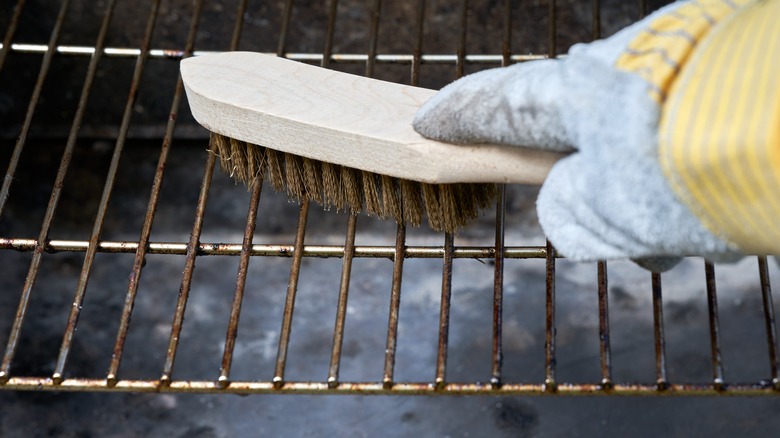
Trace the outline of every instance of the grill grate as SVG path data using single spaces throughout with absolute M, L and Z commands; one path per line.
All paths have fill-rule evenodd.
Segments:
M 15 106 L 12 111 L 24 115 L 17 126 L 3 128 L 5 136 L 18 138 L 6 151 L 8 167 L 0 194 L 0 214 L 10 230 L 19 229 L 17 200 L 28 196 L 17 172 L 30 146 L 66 137 L 64 149 L 36 238 L 11 234 L 0 239 L 5 259 L 30 262 L 18 297 L 16 315 L 9 315 L 6 343 L 0 368 L 0 390 L 282 393 L 437 394 L 716 394 L 780 395 L 777 343 L 767 258 L 758 257 L 758 288 L 750 291 L 761 296 L 761 313 L 768 347 L 759 367 L 765 373 L 744 384 L 725 380 L 714 265 L 704 262 L 711 376 L 702 381 L 678 382 L 670 379 L 661 274 L 648 274 L 647 295 L 651 296 L 654 379 L 647 383 L 626 383 L 612 374 L 619 357 L 611 347 L 610 292 L 607 262 L 598 262 L 595 290 L 599 377 L 579 384 L 558 377 L 557 326 L 561 320 L 556 284 L 561 268 L 580 271 L 557 256 L 551 245 L 507 245 L 507 234 L 520 226 L 506 217 L 517 188 L 503 187 L 496 209 L 494 241 L 482 245 L 457 244 L 454 235 L 435 236 L 397 226 L 386 243 L 360 246 L 361 228 L 383 227 L 363 218 L 348 216 L 342 244 L 306 244 L 322 227 L 312 229 L 308 202 L 301 203 L 290 244 L 255 243 L 258 234 L 269 235 L 260 205 L 262 182 L 251 186 L 241 243 L 204 243 L 204 226 L 210 194 L 222 176 L 214 172 L 216 157 L 204 151 L 206 131 L 194 126 L 184 106 L 181 80 L 176 80 L 163 125 L 136 119 L 142 90 L 151 95 L 161 82 L 146 74 L 149 62 L 162 62 L 168 71 L 176 71 L 179 59 L 220 49 L 196 50 L 196 43 L 215 34 L 199 37 L 199 28 L 205 26 L 218 2 L 198 0 L 184 8 L 177 2 L 150 1 L 148 15 L 129 20 L 143 32 L 138 48 L 111 45 L 117 38 L 117 0 L 99 3 L 102 13 L 94 45 L 62 44 L 65 28 L 77 22 L 67 15 L 81 4 L 75 0 L 62 0 L 46 44 L 24 39 L 24 17 L 30 6 L 19 0 L 13 9 L 3 11 L 7 28 L 0 53 L 0 74 L 21 75 L 9 60 L 34 58 L 40 65 L 25 111 Z M 307 25 L 300 22 L 306 7 L 288 0 L 276 10 L 278 34 L 253 43 L 241 38 L 246 23 L 263 7 L 247 0 L 238 0 L 233 13 L 234 23 L 225 50 L 247 49 L 269 51 L 268 41 L 277 42 L 276 54 L 328 68 L 357 69 L 368 76 L 393 77 L 394 66 L 405 66 L 404 74 L 395 78 L 416 85 L 427 81 L 440 85 L 469 71 L 557 55 L 562 47 L 583 38 L 601 37 L 605 7 L 597 0 L 586 6 L 592 29 L 583 33 L 575 24 L 561 24 L 562 16 L 584 7 L 580 3 L 548 1 L 545 6 L 546 38 L 533 38 L 530 55 L 515 52 L 518 11 L 531 2 L 448 2 L 403 1 L 404 21 L 389 24 L 388 2 L 330 1 L 322 12 L 326 18 L 314 39 L 325 46 L 321 52 L 291 51 L 294 35 Z M 178 379 L 175 372 L 191 292 L 197 288 L 196 260 L 238 256 L 238 266 L 218 374 L 200 379 Z M 292 315 L 303 297 L 297 297 L 306 260 L 341 259 L 335 322 L 330 341 L 325 378 L 290 379 L 288 356 L 295 333 Z M 350 288 L 354 289 L 353 260 L 392 260 L 386 290 L 376 290 L 377 295 L 389 293 L 386 321 L 380 322 L 385 331 L 381 378 L 365 381 L 342 380 L 341 375 L 350 310 Z M 254 261 L 287 258 L 291 261 L 286 289 L 268 287 L 262 294 L 284 296 L 280 317 L 281 327 L 273 345 L 273 372 L 270 378 L 235 379 L 233 371 L 239 334 L 239 317 L 254 310 L 243 308 Z M 453 358 L 449 359 L 453 292 L 472 285 L 459 283 L 464 277 L 453 278 L 456 261 L 467 261 L 482 260 L 492 272 L 489 372 L 462 382 L 450 379 Z M 97 377 L 82 374 L 78 366 L 69 367 L 81 317 L 101 256 L 134 255 L 127 284 L 122 276 L 111 283 L 125 294 L 116 325 L 99 330 L 116 330 L 107 371 Z M 142 321 L 130 322 L 140 294 L 175 293 L 175 289 L 159 292 L 142 286 L 142 275 L 164 256 L 184 263 L 172 314 L 163 314 L 166 349 L 158 377 L 132 379 L 122 366 L 130 331 Z M 55 360 L 49 366 L 44 356 L 34 358 L 47 373 L 33 373 L 18 364 L 26 328 L 31 324 L 34 295 L 47 293 L 35 287 L 44 263 L 58 254 L 84 254 L 70 307 L 56 309 L 67 314 Z M 418 279 L 404 274 L 404 265 L 430 259 L 441 262 L 440 295 L 435 353 L 429 366 L 430 378 L 421 382 L 397 377 L 402 297 L 421 287 Z M 523 271 L 528 265 L 544 272 L 541 282 L 528 281 L 517 284 L 525 294 L 543 294 L 543 348 L 527 352 L 543 359 L 543 373 L 528 381 L 508 378 L 504 360 L 508 321 L 516 316 L 505 314 L 506 269 Z M 111 131 L 112 154 L 88 239 L 53 238 L 57 214 L 73 199 L 64 197 L 69 172 L 84 140 Z M 143 135 L 163 140 L 151 178 L 150 193 L 137 240 L 105 239 L 104 234 L 115 186 L 124 183 L 120 162 L 126 145 L 135 145 Z M 192 223 L 187 242 L 153 240 L 152 225 L 160 221 L 164 176 L 170 180 L 169 157 L 174 140 L 199 153 L 205 161 Z M 64 136 L 46 122 L 36 125 L 51 77 L 52 63 L 65 57 L 89 58 L 72 122 Z M 119 126 L 106 131 L 89 124 L 89 103 L 106 97 L 96 85 L 108 69 L 100 67 L 113 58 L 134 61 L 127 100 L 122 104 Z M 155 48 L 155 31 L 160 31 L 162 13 L 190 16 L 183 49 Z M 481 37 L 470 25 L 488 7 L 496 9 L 504 22 L 481 43 L 501 53 L 476 52 L 469 43 Z M 454 9 L 448 16 L 456 22 L 444 40 L 457 44 L 452 55 L 430 35 L 433 8 Z M 411 41 L 402 52 L 381 52 L 380 28 L 405 25 L 411 30 Z M 353 29 L 369 42 L 365 52 L 339 51 L 335 38 Z M 340 13 L 364 11 L 366 15 L 348 22 L 362 24 L 365 29 L 339 28 Z M 755 266 L 742 263 L 739 269 L 726 268 L 731 275 L 755 278 Z M 622 7 L 610 6 L 615 27 L 625 24 Z M 686 289 L 692 276 L 688 269 L 675 277 Z M 610 262 L 610 273 L 632 268 Z M 491 218 L 485 218 L 476 227 L 492 229 Z M 1 294 L 16 297 L 19 290 L 8 287 Z M 637 9 L 644 13 L 650 6 L 641 0 Z M 14 81 L 5 80 L 0 87 L 13 88 Z M 213 294 L 221 300 L 230 300 L 229 294 Z

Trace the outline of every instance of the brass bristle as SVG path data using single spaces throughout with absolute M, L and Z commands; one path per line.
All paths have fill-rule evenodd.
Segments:
M 272 187 L 277 191 L 282 191 L 286 188 L 284 186 L 285 180 L 282 158 L 282 153 L 269 148 L 266 151 L 267 171 Z
M 233 165 L 231 161 L 230 139 L 229 138 L 213 132 L 210 135 L 209 150 L 217 156 L 220 160 L 220 166 L 232 176 L 234 176 Z
M 302 157 L 290 154 L 284 154 L 285 172 L 286 188 L 289 198 L 296 200 L 303 200 L 306 194 L 304 182 Z
M 442 213 L 438 198 L 438 186 L 434 184 L 421 184 L 424 209 L 428 217 L 429 223 L 434 230 L 439 231 L 443 230 Z
M 241 182 L 246 182 L 248 179 L 248 174 L 247 147 L 247 143 L 231 138 L 229 139 L 232 163 L 232 167 L 235 179 Z
M 438 184 L 439 191 L 439 204 L 441 208 L 442 214 L 443 229 L 446 230 L 457 229 L 460 225 L 461 220 L 459 215 L 459 211 L 456 204 L 456 200 L 457 184 Z
M 365 211 L 370 215 L 374 215 L 378 217 L 382 217 L 382 212 L 380 200 L 381 195 L 378 188 L 376 174 L 364 171 L 361 173 L 363 189 L 364 207 Z
M 482 209 L 487 208 L 495 204 L 499 191 L 496 184 L 486 183 L 482 183 L 480 184 L 473 184 L 473 189 L 475 192 L 474 198 L 477 202 L 478 208 Z
M 421 194 L 421 184 L 417 182 L 409 180 L 402 179 L 398 181 L 401 195 L 401 201 L 403 213 L 403 217 L 405 221 L 413 226 L 419 226 L 422 221 L 423 210 Z
M 478 216 L 477 202 L 474 198 L 476 193 L 473 188 L 474 184 L 456 184 L 455 193 L 455 201 L 457 205 L 456 211 L 458 212 L 458 223 L 467 223 Z
M 362 210 L 363 201 L 362 184 L 359 175 L 360 172 L 354 169 L 342 166 L 339 166 L 341 175 L 342 186 L 344 190 L 346 203 L 352 212 L 358 212 Z
M 256 180 L 262 181 L 264 177 L 266 165 L 265 152 L 265 148 L 257 145 L 245 143 L 247 148 L 247 181 L 250 183 Z
M 304 158 L 303 161 L 303 170 L 304 182 L 307 195 L 310 199 L 320 204 L 324 204 L 323 197 L 323 192 L 322 173 L 321 162 L 312 159 Z
M 290 198 L 299 200 L 306 198 L 328 207 L 334 207 L 338 210 L 362 211 L 381 218 L 389 218 L 416 226 L 420 225 L 425 214 L 433 230 L 452 232 L 466 225 L 479 215 L 479 210 L 494 205 L 498 192 L 496 185 L 486 183 L 430 184 L 395 178 L 301 157 L 250 144 L 212 132 L 209 142 L 209 149 L 219 157 L 222 168 L 238 181 L 250 184 L 256 179 L 267 178 L 275 190 L 286 192 Z
M 386 175 L 381 175 L 382 208 L 385 217 L 393 218 L 397 222 L 403 221 L 401 202 L 399 195 L 399 191 L 395 182 L 395 179 Z
M 337 165 L 323 162 L 322 164 L 323 186 L 323 193 L 324 203 L 326 207 L 334 206 L 338 210 L 342 210 L 345 205 L 345 196 L 343 188 L 341 175 Z

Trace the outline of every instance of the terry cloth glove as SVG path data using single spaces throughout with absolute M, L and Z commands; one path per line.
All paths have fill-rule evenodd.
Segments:
M 701 255 L 713 261 L 734 261 L 745 253 L 780 254 L 780 33 L 780 0 L 700 0 L 675 2 L 605 40 L 575 45 L 564 59 L 535 61 L 471 74 L 442 89 L 419 110 L 412 125 L 422 136 L 454 143 L 501 143 L 525 147 L 574 152 L 556 163 L 540 190 L 536 208 L 543 230 L 561 254 L 578 261 L 629 258 L 656 272 L 671 268 L 682 255 Z

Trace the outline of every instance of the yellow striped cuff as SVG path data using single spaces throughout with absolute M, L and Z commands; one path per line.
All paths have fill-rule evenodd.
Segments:
M 697 45 L 717 23 L 735 12 L 738 8 L 752 0 L 695 0 L 684 4 L 653 20 L 634 38 L 615 63 L 617 68 L 636 73 L 643 77 L 650 86 L 650 97 L 659 104 L 664 101 L 672 83 L 689 56 Z
M 713 233 L 736 245 L 744 252 L 762 254 L 780 254 L 780 24 L 780 0 L 754 0 L 730 15 L 712 29 L 693 51 L 688 61 L 681 65 L 679 75 L 669 82 L 668 91 L 662 110 L 659 131 L 659 159 L 664 172 L 676 193 Z

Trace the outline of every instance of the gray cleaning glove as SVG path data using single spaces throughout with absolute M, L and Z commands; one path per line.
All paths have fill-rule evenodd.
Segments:
M 780 40 L 776 25 L 764 26 L 762 35 L 758 21 L 780 16 L 780 0 L 700 0 L 673 3 L 605 40 L 575 45 L 564 59 L 535 61 L 471 74 L 442 89 L 418 111 L 413 125 L 422 136 L 454 143 L 497 143 L 560 151 L 573 151 L 554 166 L 542 187 L 537 202 L 539 220 L 548 238 L 563 256 L 580 261 L 629 258 L 656 272 L 671 268 L 682 255 L 701 255 L 713 261 L 734 261 L 745 252 L 778 253 L 780 234 L 772 234 L 759 222 L 749 231 L 737 212 L 729 223 L 718 208 L 742 210 L 746 217 L 777 196 L 780 178 L 773 178 L 763 198 L 730 188 L 731 170 L 718 168 L 731 161 L 746 162 L 745 154 L 756 154 L 749 171 L 777 177 L 780 166 L 764 165 L 779 151 L 780 93 L 777 78 L 780 71 L 780 46 L 765 43 Z M 743 64 L 738 68 L 718 53 L 739 53 L 740 47 L 725 47 L 751 28 L 758 35 L 742 37 L 743 50 L 762 50 L 758 65 Z M 743 105 L 740 113 L 716 111 L 741 94 L 749 82 L 756 92 L 770 95 L 765 104 Z M 761 147 L 746 145 L 745 132 L 755 132 L 749 121 L 758 116 L 769 118 L 757 138 Z M 716 180 L 724 185 L 724 190 L 702 190 Z M 722 126 L 722 137 L 713 138 L 713 125 Z M 744 73 L 753 67 L 772 76 Z M 780 209 L 761 213 L 776 218 Z M 736 191 L 729 199 L 721 193 Z M 706 105 L 699 102 L 715 95 Z

